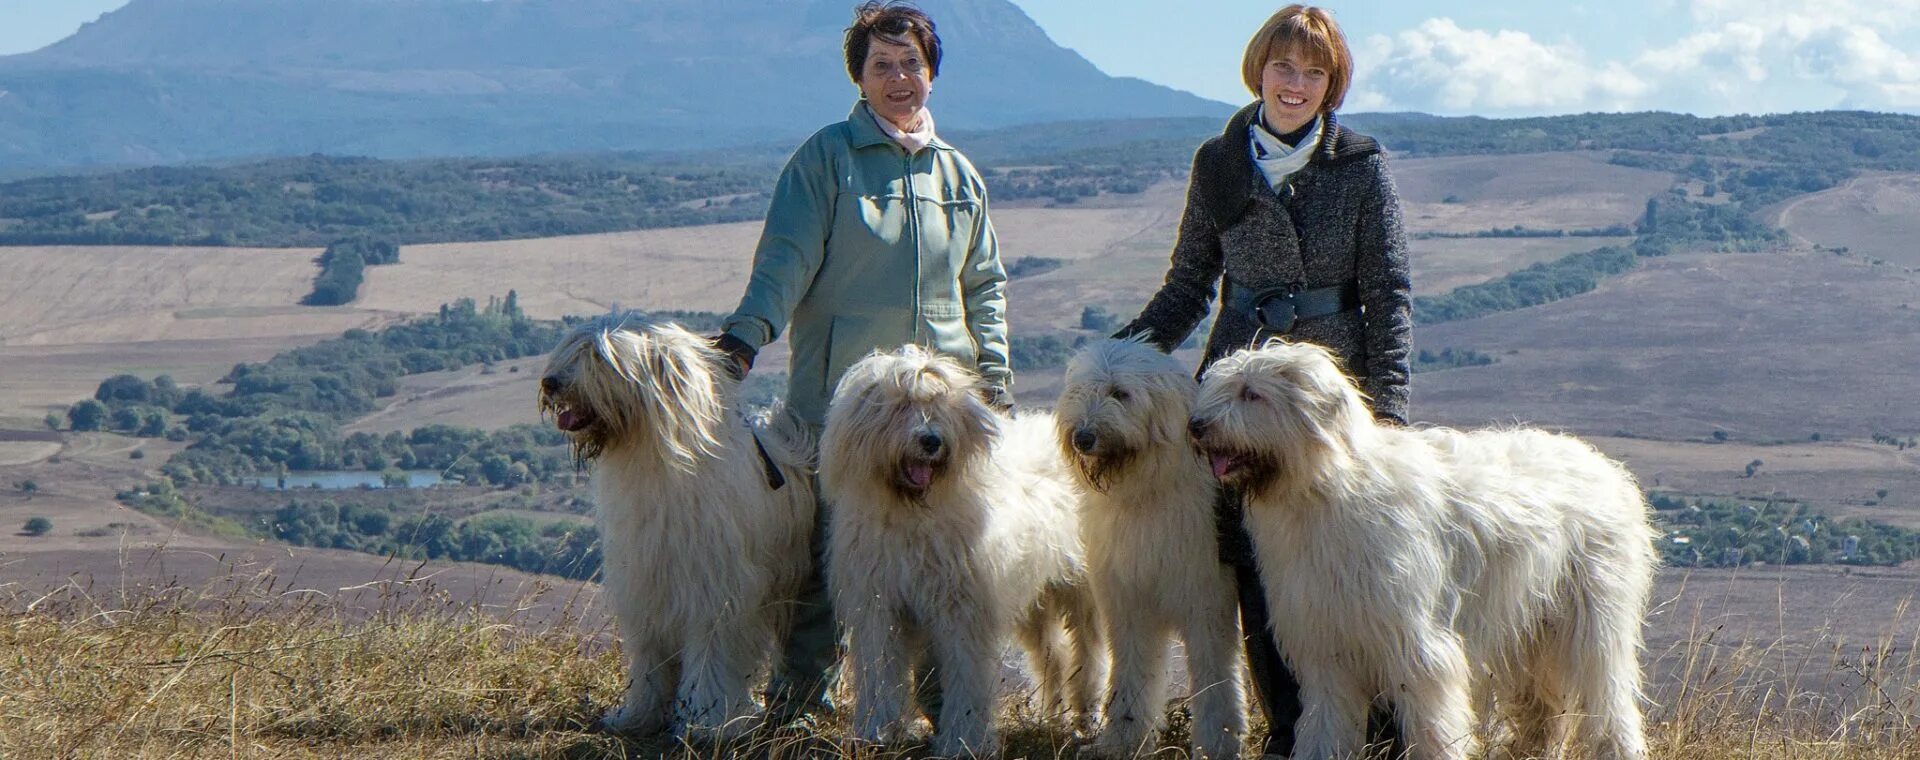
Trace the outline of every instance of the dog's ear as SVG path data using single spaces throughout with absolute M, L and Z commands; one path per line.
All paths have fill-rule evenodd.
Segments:
M 719 428 L 725 416 L 725 406 L 716 384 L 718 368 L 691 341 L 699 341 L 690 334 L 676 335 L 658 332 L 639 342 L 641 348 L 636 359 L 643 364 L 657 391 L 648 395 L 654 418 L 661 427 L 658 432 L 667 445 L 667 452 L 678 466 L 690 466 L 696 457 L 714 457 L 720 449 Z
M 1139 376 L 1149 398 L 1147 431 L 1150 437 L 1150 443 L 1156 446 L 1186 446 L 1190 437 L 1189 426 L 1198 385 L 1187 374 L 1159 372 Z
M 1361 433 L 1361 426 L 1369 424 L 1371 420 L 1352 381 L 1340 372 L 1329 356 L 1323 354 L 1303 362 L 1289 365 L 1284 369 L 1285 381 L 1294 388 L 1295 404 L 1311 437 L 1325 450 L 1343 458 L 1353 450 L 1355 440 Z

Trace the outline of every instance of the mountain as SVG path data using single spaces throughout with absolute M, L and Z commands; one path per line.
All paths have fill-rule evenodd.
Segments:
M 39 52 L 0 57 L 0 168 L 135 164 L 316 152 L 394 157 L 626 149 L 681 149 L 794 139 L 844 115 L 856 96 L 839 53 L 852 2 L 848 0 L 136 0 Z M 946 56 L 932 103 L 943 128 L 962 129 L 1087 119 L 1225 115 L 1229 106 L 1136 79 L 1108 76 L 1076 53 L 1060 46 L 1009 0 L 924 0 L 944 40 Z

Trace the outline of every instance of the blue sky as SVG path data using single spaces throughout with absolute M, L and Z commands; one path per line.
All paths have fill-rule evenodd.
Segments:
M 1441 3 L 1406 0 L 1329 3 L 1349 35 L 1360 68 L 1345 110 L 1413 110 L 1452 115 L 1515 116 L 1593 111 L 1666 110 L 1710 115 L 1846 108 L 1920 113 L 1920 0 L 1624 0 L 1545 3 L 1528 0 Z M 1245 40 L 1281 2 L 1259 0 L 1014 0 L 1061 44 L 1073 48 L 1109 73 L 1139 77 L 1231 103 L 1248 99 L 1236 72 Z M 0 0 L 0 54 L 22 52 L 49 44 L 126 0 Z

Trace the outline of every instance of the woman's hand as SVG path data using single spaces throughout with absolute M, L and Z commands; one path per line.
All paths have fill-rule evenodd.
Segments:
M 715 349 L 722 353 L 725 359 L 724 370 L 737 381 L 743 380 L 752 367 L 757 351 L 746 342 L 730 334 L 723 333 L 708 339 Z
M 987 405 L 996 411 L 1011 416 L 1015 405 L 1013 394 L 1002 386 L 981 386 L 980 394 Z

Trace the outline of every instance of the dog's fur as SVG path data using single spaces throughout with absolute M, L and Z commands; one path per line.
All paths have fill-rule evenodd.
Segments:
M 1599 759 L 1646 757 L 1640 706 L 1642 625 L 1655 564 L 1645 502 L 1630 473 L 1580 440 L 1537 430 L 1411 430 L 1377 424 L 1330 354 L 1315 345 L 1275 342 L 1222 359 L 1207 372 L 1196 406 L 1192 432 L 1224 482 L 1247 492 L 1247 518 L 1271 609 L 1274 636 L 1300 681 L 1305 712 L 1297 725 L 1296 760 L 1344 758 L 1361 747 L 1369 705 L 1382 696 L 1392 702 L 1414 760 L 1467 758 L 1477 750 L 1475 708 L 1513 718 L 1516 756 L 1557 756 L 1576 737 Z
M 1237 758 L 1246 721 L 1237 600 L 1231 572 L 1219 559 L 1215 534 L 1217 486 L 1206 459 L 1189 440 L 1188 423 L 1198 384 L 1178 362 L 1141 342 L 1108 340 L 1087 347 L 1071 360 L 1056 411 L 1058 444 L 1089 493 L 1081 529 L 1088 551 L 1092 585 L 1113 661 L 1110 697 L 1105 710 L 1106 726 L 1093 746 L 1104 757 L 1128 757 L 1157 750 L 1155 737 L 1163 722 L 1169 636 L 1184 640 L 1193 695 L 1191 699 L 1193 757 Z
M 703 339 L 675 325 L 647 323 L 635 316 L 609 316 L 574 327 L 553 352 L 541 381 L 541 407 L 571 439 L 577 458 L 593 464 L 605 594 L 619 629 L 630 681 L 623 703 L 605 716 L 604 727 L 620 733 L 649 734 L 670 728 L 684 736 L 734 736 L 757 723 L 752 687 L 810 562 L 808 543 L 815 505 L 808 476 L 810 443 L 800 422 L 776 408 L 749 421 L 734 408 L 735 383 L 721 370 L 724 359 Z M 756 433 L 786 479 L 784 487 L 773 490 L 755 442 Z
M 1104 668 L 1097 641 L 1078 524 L 1078 494 L 1053 444 L 1051 417 L 1030 413 L 1011 420 L 992 411 L 980 398 L 978 379 L 954 361 L 910 345 L 890 353 L 874 353 L 850 368 L 835 391 L 821 444 L 821 483 L 829 502 L 828 585 L 849 637 L 856 696 L 855 735 L 866 741 L 895 742 L 907 739 L 909 672 L 918 658 L 931 657 L 945 697 L 932 747 L 938 755 L 991 754 L 997 751 L 995 684 L 1007 635 L 1016 631 L 1032 658 L 1045 709 L 1065 708 L 1090 721 Z

